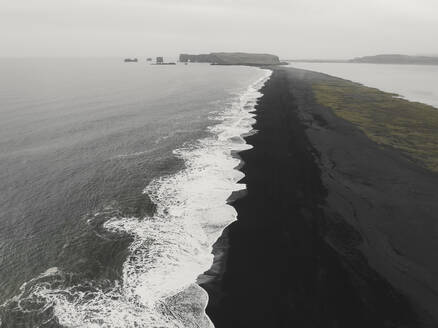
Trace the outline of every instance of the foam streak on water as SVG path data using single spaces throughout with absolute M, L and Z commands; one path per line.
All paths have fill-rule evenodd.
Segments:
M 138 218 L 112 218 L 103 225 L 107 230 L 117 233 L 127 233 L 134 238 L 129 248 L 129 254 L 123 266 L 123 278 L 109 288 L 104 288 L 92 282 L 67 288 L 55 282 L 66 279 L 65 273 L 55 268 L 50 269 L 38 278 L 39 283 L 22 287 L 22 293 L 9 302 L 25 312 L 26 301 L 37 299 L 40 304 L 39 311 L 43 312 L 50 308 L 54 309 L 46 320 L 57 320 L 63 327 L 213 327 L 205 312 L 207 294 L 195 282 L 199 275 L 209 269 L 213 261 L 212 246 L 227 225 L 236 220 L 236 212 L 226 201 L 233 191 L 244 189 L 245 185 L 237 183 L 244 175 L 236 169 L 240 160 L 231 154 L 235 151 L 250 149 L 241 136 L 251 131 L 255 121 L 253 111 L 257 100 L 261 95 L 258 91 L 270 76 L 271 71 L 266 70 L 263 77 L 250 86 L 233 104 L 213 117 L 219 123 L 211 127 L 211 136 L 175 151 L 175 155 L 184 160 L 186 168 L 174 175 L 158 178 L 146 187 L 144 192 L 158 205 L 154 217 Z M 43 280 L 51 276 L 50 283 Z

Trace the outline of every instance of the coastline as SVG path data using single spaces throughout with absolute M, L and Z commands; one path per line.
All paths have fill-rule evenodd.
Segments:
M 256 134 L 245 137 L 245 141 L 254 148 L 238 153 L 244 163 L 240 169 L 246 175 L 241 182 L 248 186 L 244 197 L 231 197 L 230 201 L 238 213 L 238 219 L 227 227 L 213 248 L 214 264 L 199 281 L 210 297 L 206 312 L 216 327 L 283 327 L 295 325 L 302 327 L 431 327 L 436 318 L 430 302 L 437 299 L 432 290 L 421 285 L 437 283 L 420 274 L 424 268 L 414 264 L 414 253 L 407 244 L 394 246 L 397 234 L 406 234 L 411 213 L 420 206 L 426 206 L 419 219 L 430 224 L 435 208 L 433 195 L 422 197 L 432 191 L 436 176 L 412 164 L 395 151 L 380 148 L 351 124 L 334 115 L 332 111 L 316 103 L 313 97 L 311 86 L 313 80 L 327 75 L 289 68 L 272 68 L 273 72 L 271 78 L 260 91 L 263 95 L 256 107 Z M 414 182 L 419 196 L 410 202 L 405 202 L 413 196 L 410 190 Z M 400 228 L 394 217 L 403 223 Z M 392 228 L 394 236 L 387 236 Z
M 148 143 L 137 145 L 138 135 L 134 133 L 132 140 L 136 146 L 147 147 L 138 153 L 127 141 L 116 152 L 116 167 L 123 164 L 129 175 L 134 174 L 136 166 L 139 175 L 138 184 L 141 190 L 131 190 L 129 199 L 140 199 L 130 209 L 115 200 L 103 207 L 95 208 L 78 219 L 79 231 L 66 230 L 66 243 L 56 255 L 67 262 L 52 263 L 49 268 L 42 262 L 43 271 L 25 281 L 15 293 L 0 302 L 1 326 L 13 327 L 22 325 L 35 326 L 43 325 L 84 327 L 88 326 L 149 327 L 212 327 L 205 313 L 207 294 L 195 282 L 199 274 L 208 269 L 213 261 L 211 248 L 225 226 L 236 219 L 236 212 L 226 202 L 232 190 L 241 190 L 244 186 L 237 183 L 244 175 L 236 169 L 240 162 L 233 154 L 238 150 L 248 149 L 241 136 L 251 132 L 254 121 L 251 111 L 261 94 L 257 91 L 271 72 L 245 67 L 230 69 L 199 67 L 199 70 L 181 71 L 185 78 L 195 76 L 195 84 L 186 81 L 187 89 L 170 86 L 179 92 L 161 107 L 157 107 L 157 114 L 162 111 L 164 123 L 151 112 L 144 113 L 153 123 L 158 121 L 157 131 L 134 130 L 152 140 L 154 147 L 148 149 Z M 140 204 L 151 210 L 142 213 L 135 211 Z M 128 126 L 136 127 L 135 114 L 129 113 L 133 120 Z M 132 180 L 127 181 L 115 180 L 131 188 Z M 173 110 L 180 110 L 185 113 L 169 115 Z M 148 93 L 143 102 L 148 107 Z M 161 86 L 158 82 L 157 88 L 167 93 Z M 144 169 L 151 169 L 145 177 Z M 106 156 L 105 147 L 99 148 Z M 226 84 L 226 90 L 217 89 Z M 94 250 L 88 253 L 89 245 Z M 141 107 L 132 106 L 134 111 Z M 181 79 L 176 79 L 179 86 Z M 212 76 L 214 70 L 218 75 Z

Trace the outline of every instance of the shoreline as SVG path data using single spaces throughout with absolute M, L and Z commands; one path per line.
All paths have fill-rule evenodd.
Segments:
M 381 176 L 392 165 L 397 165 L 397 174 L 410 174 L 412 180 L 420 178 L 419 187 L 426 192 L 430 187 L 424 179 L 430 178 L 427 172 L 416 167 L 394 152 L 381 149 L 370 141 L 354 127 L 315 102 L 311 93 L 311 81 L 322 74 L 288 68 L 272 68 L 273 74 L 260 91 L 263 95 L 256 106 L 256 122 L 253 127 L 257 132 L 244 138 L 254 148 L 239 153 L 243 164 L 239 169 L 246 175 L 241 182 L 248 186 L 243 197 L 232 196 L 229 201 L 238 212 L 238 220 L 228 226 L 213 247 L 214 262 L 210 270 L 199 277 L 199 284 L 208 292 L 209 300 L 206 311 L 216 328 L 227 327 L 283 327 L 295 325 L 302 327 L 426 327 L 435 322 L 426 312 L 425 305 L 417 302 L 426 293 L 412 281 L 417 277 L 397 279 L 396 261 L 401 267 L 402 260 L 395 251 L 389 252 L 384 244 L 393 242 L 381 236 L 382 230 L 375 221 L 366 223 L 368 215 L 384 218 L 388 213 L 382 204 L 382 194 L 372 197 L 373 187 L 383 193 L 392 191 L 389 179 L 380 184 Z M 384 165 L 381 170 L 367 170 L 359 150 L 354 148 L 359 145 L 371 157 L 375 166 Z M 368 187 L 363 186 L 361 179 L 367 179 Z M 351 179 L 350 172 L 357 176 Z M 378 253 L 385 246 L 383 254 Z

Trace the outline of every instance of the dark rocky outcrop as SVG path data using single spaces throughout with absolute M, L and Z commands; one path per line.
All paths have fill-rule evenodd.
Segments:
M 238 53 L 215 53 L 194 55 L 186 54 L 181 54 L 179 58 L 180 62 L 187 62 L 208 63 L 220 65 L 278 65 L 282 64 L 277 56 L 269 54 Z

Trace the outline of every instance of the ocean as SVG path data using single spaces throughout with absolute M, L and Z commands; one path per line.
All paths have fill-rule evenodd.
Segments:
M 236 219 L 235 210 L 225 202 L 231 193 L 245 188 L 239 181 L 243 176 L 236 168 L 240 162 L 233 152 L 249 148 L 242 137 L 251 131 L 254 120 L 252 112 L 260 95 L 258 91 L 269 77 L 270 71 L 252 67 L 198 64 L 167 66 L 155 66 L 144 63 L 124 63 L 118 59 L 0 59 L 0 327 L 212 327 L 204 311 L 208 296 L 196 283 L 197 277 L 209 268 L 213 260 L 211 249 L 224 227 Z
M 438 108 L 438 66 L 426 65 L 400 65 L 378 64 L 354 63 L 319 63 L 291 62 L 289 66 L 293 67 L 319 72 L 349 80 L 360 83 L 366 86 L 376 88 L 386 92 L 394 93 L 408 100 L 424 103 Z

